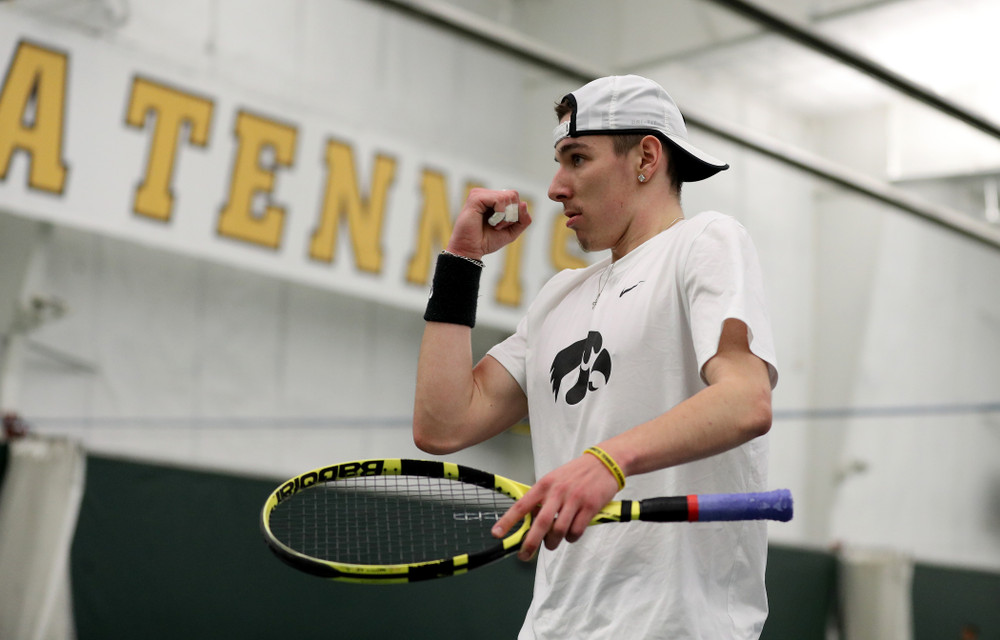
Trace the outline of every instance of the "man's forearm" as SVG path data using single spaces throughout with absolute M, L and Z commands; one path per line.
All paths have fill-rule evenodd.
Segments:
M 467 420 L 466 413 L 470 405 L 473 392 L 473 369 L 471 349 L 471 328 L 462 325 L 428 322 L 422 339 L 417 373 L 413 428 L 414 440 L 419 448 L 432 452 L 447 452 L 456 448 L 451 442 L 455 439 L 455 434 Z
M 726 321 L 718 352 L 705 366 L 704 372 L 709 386 L 657 417 L 600 444 L 628 474 L 639 474 L 704 458 L 729 450 L 765 433 L 770 429 L 772 416 L 770 379 L 767 364 L 750 351 L 746 327 L 742 322 Z
M 727 451 L 767 432 L 771 426 L 770 391 L 767 386 L 745 384 L 740 381 L 731 381 L 710 386 L 663 414 L 600 444 L 628 475 L 636 475 L 701 459 Z

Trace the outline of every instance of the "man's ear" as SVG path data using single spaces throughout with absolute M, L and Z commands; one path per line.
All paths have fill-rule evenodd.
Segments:
M 661 140 L 655 136 L 651 135 L 646 135 L 640 142 L 638 146 L 639 156 L 639 173 L 649 178 L 655 175 L 660 171 L 665 171 L 666 165 L 668 158 Z

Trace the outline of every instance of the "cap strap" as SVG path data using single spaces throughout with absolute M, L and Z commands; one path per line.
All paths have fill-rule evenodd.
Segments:
M 563 139 L 569 136 L 570 130 L 570 124 L 569 120 L 565 120 L 555 127 L 553 131 L 553 146 L 556 146 Z

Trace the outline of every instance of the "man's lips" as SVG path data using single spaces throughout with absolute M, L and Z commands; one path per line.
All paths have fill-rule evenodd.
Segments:
M 563 213 L 567 218 L 566 227 L 571 228 L 574 226 L 581 215 L 580 213 L 575 211 L 568 210 Z

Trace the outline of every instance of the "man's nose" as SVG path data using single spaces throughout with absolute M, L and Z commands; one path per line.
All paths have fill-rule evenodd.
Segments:
M 569 198 L 570 192 L 569 188 L 565 180 L 562 169 L 558 169 L 553 177 L 548 190 L 548 196 L 552 201 L 560 202 Z

